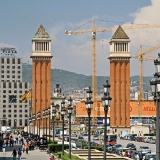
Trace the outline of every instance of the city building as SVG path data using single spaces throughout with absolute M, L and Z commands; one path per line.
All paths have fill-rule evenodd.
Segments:
M 1 69 L 0 74 L 0 115 L 1 125 L 4 126 L 19 127 L 23 127 L 28 125 L 29 104 L 29 101 L 21 102 L 20 99 L 23 94 L 27 91 L 29 90 L 29 83 L 27 82 L 22 82 L 22 59 L 15 56 L 16 52 L 15 48 L 6 48 L 6 47 L 1 49 L 0 66 Z

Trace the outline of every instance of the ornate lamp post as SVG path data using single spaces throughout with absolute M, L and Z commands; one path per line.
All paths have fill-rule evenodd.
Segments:
M 102 98 L 102 102 L 104 109 L 105 117 L 104 132 L 104 155 L 103 159 L 106 160 L 106 144 L 107 140 L 106 142 L 107 132 L 107 117 L 108 111 L 110 104 L 110 103 L 112 99 L 110 96 L 110 85 L 108 81 L 107 79 L 106 84 L 103 85 L 104 89 L 104 96 Z
M 89 89 L 86 91 L 87 95 L 87 99 L 85 103 L 88 114 L 88 160 L 91 160 L 91 156 L 90 141 L 90 119 L 91 111 L 93 103 L 92 99 L 91 101 L 92 96 L 92 92 L 90 86 Z
M 49 143 L 50 141 L 50 116 L 51 112 L 49 111 L 51 111 L 51 107 L 49 106 L 47 111 L 48 111 L 49 123 Z
M 158 57 L 155 61 L 154 59 L 155 71 L 154 77 L 150 82 L 151 90 L 153 97 L 154 95 L 154 100 L 156 103 L 156 159 L 160 159 L 160 53 L 158 53 Z
M 43 135 L 44 137 L 45 127 L 44 121 L 45 119 L 45 108 L 42 113 L 43 113 Z
M 53 145 L 54 143 L 54 136 L 55 134 L 54 131 L 55 133 L 54 128 L 54 119 L 56 116 L 56 105 L 55 107 L 54 103 L 52 103 L 52 120 L 53 134 Z
M 41 111 L 37 112 L 37 136 L 39 134 L 40 136 L 40 112 Z
M 66 112 L 65 107 L 65 103 L 64 99 L 61 103 L 61 109 L 62 123 L 62 157 L 64 157 L 64 116 Z
M 72 107 L 72 101 L 73 101 L 71 97 L 68 99 L 69 104 L 68 108 L 69 120 L 69 160 L 71 160 L 71 121 Z
M 47 137 L 47 125 L 48 113 L 48 108 L 46 108 L 45 111 L 46 124 L 46 139 Z
M 33 125 L 34 133 L 35 135 L 35 123 L 36 115 L 34 113 L 32 116 Z

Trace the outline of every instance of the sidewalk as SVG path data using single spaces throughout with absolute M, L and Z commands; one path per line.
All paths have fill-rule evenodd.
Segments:
M 29 151 L 29 152 L 28 154 L 24 153 L 26 152 L 22 153 L 22 157 L 21 160 L 49 160 L 50 158 L 49 153 L 48 155 L 46 151 L 41 151 L 38 149 L 34 149 L 36 150 Z M 20 147 L 21 149 L 21 145 L 15 145 L 12 147 L 6 147 L 6 153 L 3 153 L 1 149 L 0 152 L 0 160 L 13 160 L 13 157 L 11 156 L 13 149 L 16 149 L 17 152 Z M 18 160 L 18 158 L 16 159 Z

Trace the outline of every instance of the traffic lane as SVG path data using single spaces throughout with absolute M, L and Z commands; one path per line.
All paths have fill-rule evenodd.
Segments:
M 156 151 L 156 145 L 154 144 L 147 143 L 134 141 L 119 139 L 118 137 L 117 142 L 117 144 L 120 144 L 124 147 L 122 148 L 126 148 L 126 147 L 128 143 L 132 143 L 136 145 L 136 149 L 138 150 L 140 146 L 148 146 L 151 150 L 151 152 L 155 153 Z M 99 140 L 93 140 L 93 135 L 91 135 L 91 142 L 95 142 L 99 144 L 101 144 L 101 141 Z M 83 136 L 83 137 L 88 143 L 88 136 Z
M 120 144 L 124 147 L 122 148 L 126 148 L 126 147 L 128 143 L 132 143 L 136 145 L 136 149 L 138 150 L 140 146 L 147 146 L 152 150 L 150 151 L 154 153 L 155 151 L 156 153 L 156 145 L 154 144 L 147 143 L 134 141 L 119 139 L 117 139 L 117 144 Z

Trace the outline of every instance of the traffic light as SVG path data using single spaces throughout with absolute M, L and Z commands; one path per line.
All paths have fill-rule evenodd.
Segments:
M 9 95 L 9 103 L 16 103 L 16 99 L 17 101 L 16 95 Z

